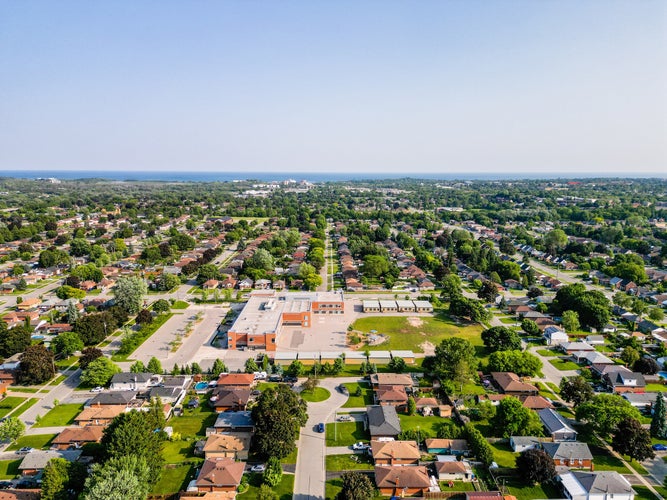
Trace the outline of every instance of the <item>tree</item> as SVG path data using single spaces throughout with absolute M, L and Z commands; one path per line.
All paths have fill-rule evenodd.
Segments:
M 205 264 L 199 267 L 198 274 L 196 279 L 198 284 L 201 285 L 207 281 L 212 279 L 217 281 L 220 277 L 220 272 L 217 267 L 213 264 Z
M 571 403 L 576 407 L 589 400 L 594 396 L 594 392 L 590 384 L 582 376 L 577 376 L 561 378 L 560 387 L 561 395 L 564 400 Z
M 517 470 L 521 471 L 522 477 L 526 478 L 531 484 L 542 483 L 552 480 L 556 475 L 556 471 L 554 463 L 550 456 L 544 451 L 540 449 L 529 449 L 522 452 L 516 459 L 516 466 Z
M 387 367 L 390 372 L 401 374 L 407 369 L 407 365 L 404 359 L 399 357 L 393 357 L 389 363 L 388 363 Z
M 83 371 L 80 378 L 82 384 L 90 386 L 104 386 L 108 385 L 114 375 L 121 372 L 121 369 L 108 358 L 104 357 L 99 357 L 88 364 L 87 368 Z
M 416 412 L 416 404 L 415 400 L 413 396 L 409 396 L 408 398 L 407 407 L 407 411 L 408 415 L 414 415 Z
M 142 325 L 146 325 L 152 323 L 153 319 L 152 312 L 147 309 L 143 309 L 137 314 L 136 319 L 136 323 Z
M 646 375 L 654 375 L 659 371 L 659 367 L 657 361 L 653 358 L 649 356 L 643 356 L 634 363 L 632 370 L 636 372 L 639 372 Z
M 285 371 L 286 375 L 293 377 L 298 377 L 302 376 L 305 371 L 305 367 L 304 367 L 303 363 L 297 360 L 293 360 Z
M 81 498 L 85 500 L 144 500 L 147 496 L 151 486 L 157 481 L 151 474 L 151 470 L 145 458 L 134 454 L 129 454 L 125 456 L 112 457 L 103 464 L 93 464 L 91 473 L 85 482 L 85 488 Z
M 469 318 L 472 322 L 480 322 L 487 321 L 490 317 L 490 313 L 484 306 L 483 302 L 465 297 L 461 295 L 456 295 L 451 297 L 449 311 L 451 315 Z
M 639 411 L 626 400 L 620 396 L 615 394 L 597 394 L 588 401 L 580 404 L 576 409 L 576 419 L 586 423 L 594 430 L 605 436 L 610 434 L 615 431 L 618 425 L 626 417 L 640 419 Z
M 445 339 L 436 347 L 433 365 L 434 370 L 438 376 L 446 380 L 451 380 L 464 378 L 471 379 L 475 373 L 477 362 L 476 353 L 473 345 L 466 339 L 455 337 Z
M 579 330 L 580 327 L 579 316 L 577 312 L 571 310 L 563 311 L 561 323 L 566 332 L 570 333 Z
M 561 229 L 555 229 L 548 232 L 544 237 L 543 241 L 548 253 L 555 254 L 561 249 L 564 248 L 567 244 L 568 239 L 566 233 Z
M 539 326 L 536 322 L 527 318 L 522 320 L 521 327 L 526 334 L 534 336 L 538 335 L 540 331 Z
M 155 432 L 162 429 L 164 424 L 160 422 L 154 408 L 147 412 L 139 411 L 125 412 L 116 417 L 104 431 L 102 441 L 102 446 L 108 459 L 119 459 L 126 457 L 134 456 L 137 464 L 144 460 L 149 472 L 145 482 L 149 485 L 155 484 L 160 478 L 164 460 L 162 456 L 162 444 L 165 436 L 163 432 Z
M 257 364 L 253 358 L 248 358 L 245 363 L 245 372 L 248 373 L 254 373 L 260 370 Z
M 535 286 L 531 286 L 528 290 L 527 293 L 527 297 L 534 299 L 538 297 L 543 295 L 543 293 L 541 289 Z
M 103 356 L 103 352 L 100 349 L 92 347 L 88 347 L 83 349 L 79 358 L 79 367 L 84 371 L 90 363 L 96 359 Z
M 129 314 L 137 314 L 141 308 L 143 297 L 147 292 L 147 286 L 144 280 L 138 277 L 120 277 L 117 282 L 114 290 L 115 304 L 121 307 Z
M 372 500 L 375 496 L 375 488 L 368 476 L 362 473 L 354 471 L 350 471 L 343 473 L 341 477 L 342 487 L 336 498 L 338 500 Z
M 85 345 L 89 346 L 98 344 L 104 340 L 108 334 L 112 333 L 115 329 L 116 322 L 108 312 L 88 314 L 79 318 L 74 325 L 73 328 L 80 336 Z
M 153 311 L 159 314 L 165 313 L 169 311 L 170 310 L 170 306 L 168 301 L 164 299 L 159 299 L 154 303 L 152 307 Z
M 273 269 L 274 265 L 274 259 L 268 251 L 262 248 L 258 248 L 250 258 L 246 260 L 246 267 L 251 268 L 265 270 L 269 270 Z
M 585 286 L 581 283 L 574 284 L 565 286 L 559 289 L 552 305 L 553 313 L 560 314 L 567 310 L 571 310 L 576 311 L 579 315 L 579 319 L 582 326 L 593 327 L 597 329 L 602 329 L 610 320 L 611 310 L 609 301 L 603 293 L 597 290 L 586 290 Z
M 19 383 L 26 385 L 34 385 L 41 384 L 51 379 L 55 375 L 55 370 L 53 360 L 53 354 L 42 345 L 33 345 L 26 348 L 26 349 L 20 357 L 20 365 L 17 374 L 17 379 Z
M 667 410 L 662 392 L 658 392 L 656 396 L 656 401 L 653 408 L 653 412 L 650 429 L 650 435 L 655 438 L 660 439 L 665 439 L 667 436 L 667 423 L 666 419 L 667 415 Z
M 641 356 L 638 350 L 630 346 L 626 346 L 623 350 L 620 355 L 620 359 L 623 360 L 626 366 L 632 366 L 639 360 Z
M 459 276 L 455 274 L 450 273 L 445 276 L 442 280 L 441 287 L 442 285 L 441 298 L 445 300 L 451 300 L 452 297 L 459 296 L 461 295 L 461 280 Z
M 68 357 L 78 351 L 82 350 L 84 346 L 83 342 L 78 334 L 78 333 L 72 331 L 60 333 L 57 337 L 55 337 L 51 344 L 56 354 Z
M 130 372 L 133 373 L 147 373 L 147 369 L 142 361 L 138 360 L 137 361 L 133 363 L 130 367 Z
M 266 484 L 262 484 L 259 489 L 256 496 L 256 500 L 279 500 L 279 497 L 273 490 L 270 486 Z
M 79 299 L 79 300 L 85 298 L 86 292 L 77 288 L 72 287 L 67 285 L 63 285 L 55 290 L 55 293 L 58 298 L 65 300 L 72 298 Z
M 526 351 L 513 350 L 511 351 L 496 351 L 489 356 L 488 370 L 501 372 L 506 371 L 510 371 L 522 376 L 534 376 L 538 374 L 542 368 L 542 363 L 539 358 Z
M 649 309 L 648 314 L 649 319 L 653 321 L 659 322 L 663 320 L 665 316 L 664 311 L 659 307 L 653 307 Z
M 268 457 L 284 458 L 296 449 L 295 441 L 298 435 L 299 428 L 307 422 L 306 403 L 286 385 L 280 385 L 274 388 L 270 388 L 263 391 L 252 410 L 252 416 L 256 426 L 256 432 L 254 438 L 257 449 L 263 456 Z
M 0 321 L 0 356 L 5 357 L 9 357 L 17 353 L 24 352 L 27 347 L 31 345 L 31 331 L 23 326 L 18 326 L 8 330 L 6 321 Z
M 502 437 L 508 438 L 512 436 L 518 436 L 531 435 L 538 436 L 542 434 L 542 425 L 537 413 L 525 407 L 520 400 L 515 397 L 510 396 L 501 400 L 496 410 L 496 415 L 493 421 L 494 428 L 502 434 Z
M 74 301 L 70 301 L 68 302 L 66 315 L 67 313 L 67 322 L 72 325 L 78 320 L 80 316 L 79 311 L 75 302 Z
M 617 429 L 613 436 L 612 442 L 612 446 L 614 450 L 621 454 L 630 456 L 631 460 L 643 461 L 649 458 L 654 458 L 655 454 L 652 449 L 651 437 L 649 431 L 643 428 L 641 422 L 635 418 L 627 417 L 619 422 Z
M 493 282 L 488 280 L 483 283 L 481 288 L 477 291 L 477 297 L 487 302 L 491 302 L 495 299 L 498 294 L 498 286 Z
M 149 373 L 156 374 L 162 374 L 163 370 L 162 366 L 160 362 L 157 358 L 153 356 L 149 361 L 147 367 L 146 367 Z
M 502 326 L 496 326 L 483 331 L 481 335 L 484 344 L 490 351 L 521 350 L 521 341 L 517 333 L 512 329 Z
M 470 448 L 474 456 L 487 467 L 491 465 L 494 460 L 493 450 L 487 440 L 475 426 L 471 424 L 467 424 L 465 427 L 465 435 L 470 446 Z
M 44 469 L 41 486 L 42 487 L 40 499 L 45 500 L 68 500 L 74 497 L 81 492 L 87 473 L 85 464 L 75 462 L 69 462 L 62 458 L 54 458 L 49 461 Z
M 282 479 L 282 466 L 279 459 L 276 457 L 270 457 L 267 462 L 265 471 L 263 477 L 263 483 L 268 485 L 272 487 L 276 487 L 280 483 Z
M 217 357 L 213 364 L 211 369 L 211 373 L 216 376 L 218 376 L 222 373 L 226 373 L 228 370 L 224 362 L 218 358 Z
M 24 434 L 25 430 L 25 424 L 20 420 L 17 417 L 11 416 L 5 418 L 0 424 L 0 441 L 8 441 L 13 442 L 17 440 Z

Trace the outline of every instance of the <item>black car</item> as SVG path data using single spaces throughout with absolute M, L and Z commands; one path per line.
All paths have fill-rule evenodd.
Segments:
M 347 387 L 344 385 L 342 384 L 338 386 L 338 389 L 342 394 L 349 395 L 349 391 Z

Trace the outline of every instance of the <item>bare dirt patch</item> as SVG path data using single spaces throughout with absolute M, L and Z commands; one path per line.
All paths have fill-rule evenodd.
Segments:
M 410 326 L 417 328 L 421 327 L 424 323 L 423 320 L 419 317 L 407 317 L 407 321 Z
M 426 356 L 434 356 L 435 354 L 435 345 L 429 341 L 425 341 L 420 344 L 420 346 Z

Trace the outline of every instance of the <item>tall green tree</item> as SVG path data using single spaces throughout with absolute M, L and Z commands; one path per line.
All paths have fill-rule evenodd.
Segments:
M 620 421 L 612 439 L 612 446 L 614 450 L 621 454 L 628 455 L 631 459 L 642 461 L 650 458 L 654 458 L 655 454 L 652 449 L 651 437 L 649 431 L 644 428 L 639 420 L 627 416 Z
M 561 378 L 560 387 L 561 395 L 564 400 L 571 403 L 576 407 L 589 400 L 594 396 L 594 392 L 590 384 L 583 377 L 578 375 L 579 376 L 567 377 Z
M 341 478 L 342 488 L 335 500 L 372 500 L 375 496 L 375 487 L 367 475 L 354 471 L 350 471 L 342 474 Z
M 153 356 L 149 361 L 147 367 L 146 367 L 149 373 L 158 374 L 162 374 L 163 370 L 162 366 L 160 362 L 157 358 Z
M 146 500 L 152 484 L 157 481 L 152 475 L 151 467 L 144 458 L 135 454 L 128 454 L 123 456 L 113 457 L 102 464 L 93 465 L 91 473 L 85 482 L 85 488 L 81 498 L 85 500 Z
M 588 401 L 580 404 L 576 409 L 576 416 L 577 420 L 583 421 L 594 430 L 605 436 L 609 435 L 616 430 L 619 423 L 626 417 L 636 419 L 640 418 L 639 411 L 626 400 L 620 396 L 615 394 L 597 394 Z
M 256 446 L 259 452 L 266 457 L 284 458 L 296 449 L 295 441 L 298 435 L 299 428 L 304 425 L 307 419 L 306 408 L 306 403 L 286 385 L 281 385 L 263 391 L 252 411 L 252 415 L 256 426 L 256 432 L 254 437 Z
M 46 382 L 52 378 L 55 374 L 55 370 L 53 358 L 53 354 L 42 345 L 33 345 L 26 348 L 19 358 L 20 364 L 17 374 L 17 379 L 19 383 L 26 385 L 34 385 Z
M 70 356 L 76 352 L 82 350 L 84 346 L 80 336 L 74 331 L 60 333 L 60 334 L 54 338 L 51 344 L 53 349 L 56 354 L 66 357 Z
M 17 353 L 24 352 L 27 347 L 31 345 L 31 330 L 21 325 L 10 329 L 7 328 L 7 323 L 4 321 L 0 321 L 0 356 L 5 357 L 10 357 Z
M 147 293 L 147 286 L 145 281 L 138 277 L 123 277 L 118 279 L 114 288 L 115 304 L 119 306 L 131 315 L 136 314 L 140 311 L 143 302 L 143 298 Z
M 100 357 L 89 363 L 82 373 L 80 378 L 82 383 L 89 386 L 105 386 L 109 384 L 113 375 L 121 372 L 121 369 L 108 358 L 104 357 Z
M 495 326 L 483 331 L 481 335 L 483 343 L 490 351 L 521 350 L 521 341 L 517 332 L 509 328 L 502 326 Z
M 493 426 L 503 437 L 508 438 L 512 436 L 538 436 L 542 434 L 542 425 L 537 413 L 525 407 L 519 399 L 510 396 L 501 400 L 496 410 L 496 415 L 493 420 Z
M 446 338 L 436 347 L 433 362 L 433 368 L 437 375 L 443 379 L 450 380 L 458 379 L 460 381 L 464 378 L 470 380 L 473 378 L 477 367 L 477 362 L 476 353 L 473 345 L 466 339 L 458 337 Z
M 570 333 L 579 330 L 580 326 L 579 317 L 577 311 L 568 310 L 563 312 L 562 317 L 562 325 L 566 332 Z
M 556 471 L 554 463 L 550 456 L 544 451 L 540 449 L 529 449 L 522 452 L 516 459 L 516 467 L 521 473 L 522 477 L 528 480 L 531 484 L 548 482 L 556 476 Z
M 25 424 L 20 420 L 17 417 L 11 416 L 0 422 L 0 441 L 8 441 L 13 442 L 19 439 L 25 432 Z
M 86 466 L 78 462 L 69 462 L 62 458 L 54 458 L 49 461 L 44 469 L 41 486 L 41 500 L 69 500 L 79 494 L 83 488 L 84 482 L 87 475 Z
M 653 410 L 650 429 L 650 435 L 655 438 L 660 439 L 665 439 L 667 436 L 667 424 L 666 420 L 667 416 L 667 410 L 662 392 L 657 392 L 656 401 Z

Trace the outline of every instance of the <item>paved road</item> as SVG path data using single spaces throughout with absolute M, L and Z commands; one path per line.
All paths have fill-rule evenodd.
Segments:
M 642 464 L 656 481 L 659 484 L 663 484 L 665 479 L 667 476 L 667 463 L 665 463 L 664 459 L 667 455 L 667 452 L 656 452 L 655 458 L 644 461 Z
M 318 433 L 315 427 L 320 423 L 333 422 L 335 411 L 347 401 L 347 397 L 335 389 L 341 383 L 360 381 L 358 377 L 348 377 L 346 378 L 331 378 L 322 380 L 320 386 L 330 391 L 332 397 L 322 402 L 308 404 L 308 420 L 305 427 L 301 431 L 298 447 L 299 452 L 296 466 L 293 496 L 293 500 L 320 499 L 325 499 L 325 489 L 326 473 L 325 458 L 326 452 L 325 433 Z

